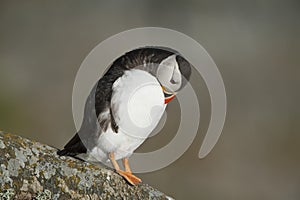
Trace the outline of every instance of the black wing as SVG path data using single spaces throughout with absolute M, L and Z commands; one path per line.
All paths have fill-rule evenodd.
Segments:
M 70 141 L 65 145 L 63 150 L 59 150 L 57 153 L 61 156 L 65 155 L 72 156 L 76 156 L 77 154 L 86 153 L 88 149 L 92 149 L 96 144 L 97 139 L 102 132 L 106 131 L 109 126 L 117 133 L 118 131 L 118 126 L 115 121 L 113 115 L 110 103 L 113 90 L 112 89 L 113 83 L 120 77 L 124 74 L 124 68 L 120 70 L 120 68 L 118 69 L 116 65 L 110 68 L 105 74 L 97 83 L 93 88 L 88 97 L 86 101 L 83 120 L 82 124 L 80 129 Z

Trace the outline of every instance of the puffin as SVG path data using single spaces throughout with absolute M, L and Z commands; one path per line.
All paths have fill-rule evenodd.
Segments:
M 134 49 L 126 53 L 114 60 L 102 77 L 95 84 L 86 100 L 82 124 L 79 130 L 70 141 L 66 144 L 62 150 L 58 150 L 57 154 L 60 156 L 70 156 L 78 158 L 88 162 L 94 162 L 111 163 L 115 171 L 125 179 L 130 185 L 135 185 L 140 183 L 142 180 L 133 174 L 129 164 L 129 158 L 133 153 L 148 137 L 158 124 L 163 115 L 167 105 L 186 84 L 189 80 L 191 75 L 191 65 L 180 53 L 173 49 L 167 47 L 155 46 Z M 118 166 L 117 160 L 122 160 L 124 171 Z

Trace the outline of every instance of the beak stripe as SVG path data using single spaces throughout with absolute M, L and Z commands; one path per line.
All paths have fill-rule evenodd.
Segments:
M 169 103 L 176 95 L 175 93 L 171 93 L 167 91 L 166 90 L 164 86 L 161 86 L 165 97 L 165 104 Z
M 169 97 L 166 97 L 165 100 L 165 104 L 169 103 L 175 96 L 174 94 Z

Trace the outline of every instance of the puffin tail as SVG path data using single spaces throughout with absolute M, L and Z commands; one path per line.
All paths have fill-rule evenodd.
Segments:
M 60 150 L 58 150 L 57 153 L 57 155 L 62 156 L 66 155 L 67 153 L 68 152 L 64 149 Z
M 86 153 L 87 151 L 86 147 L 85 147 L 80 138 L 78 134 L 77 132 L 74 137 L 64 146 L 64 149 L 56 151 L 59 156 L 71 156 L 73 157 L 81 153 Z
M 67 149 L 61 149 L 63 150 L 58 150 L 57 153 L 59 156 L 74 156 L 77 155 L 73 153 L 68 151 Z

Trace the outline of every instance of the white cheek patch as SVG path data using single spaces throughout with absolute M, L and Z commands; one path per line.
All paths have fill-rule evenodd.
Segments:
M 171 78 L 171 83 L 176 84 L 181 84 L 181 74 L 177 63 L 176 61 L 175 66 L 173 71 L 172 80 Z
M 161 84 L 169 90 L 175 92 L 173 91 L 177 91 L 180 88 L 181 84 L 181 75 L 178 64 L 176 60 L 176 55 L 171 55 L 162 61 L 158 67 L 156 75 Z

